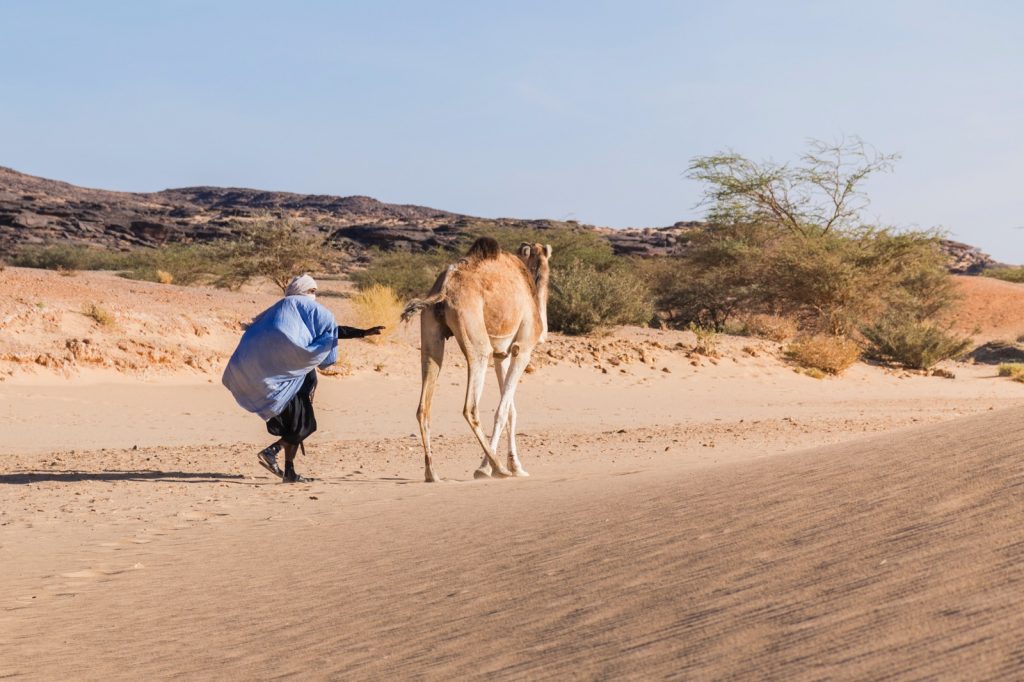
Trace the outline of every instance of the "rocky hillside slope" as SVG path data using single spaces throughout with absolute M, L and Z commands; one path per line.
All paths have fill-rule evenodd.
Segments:
M 701 222 L 680 222 L 668 227 L 615 229 L 548 220 L 484 219 L 421 206 L 388 204 L 363 196 L 308 195 L 237 188 L 199 187 L 172 189 L 151 193 L 128 193 L 84 188 L 62 182 L 27 175 L 0 166 L 0 254 L 26 244 L 88 244 L 117 249 L 157 246 L 168 243 L 211 240 L 230 237 L 236 224 L 268 214 L 292 216 L 326 235 L 334 244 L 358 257 L 370 247 L 421 249 L 450 245 L 473 227 L 529 227 L 543 229 L 575 229 L 593 231 L 607 239 L 618 254 L 649 256 L 669 255 L 685 246 L 687 233 L 701 229 Z M 952 272 L 976 274 L 992 262 L 987 255 L 968 245 L 947 241 Z

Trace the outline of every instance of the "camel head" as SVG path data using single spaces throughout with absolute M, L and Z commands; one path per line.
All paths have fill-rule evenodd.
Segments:
M 518 249 L 517 254 L 525 264 L 533 279 L 535 287 L 537 305 L 540 314 L 542 327 L 539 342 L 546 341 L 548 329 L 547 312 L 547 304 L 550 272 L 549 261 L 552 251 L 551 246 L 534 243 L 523 242 Z

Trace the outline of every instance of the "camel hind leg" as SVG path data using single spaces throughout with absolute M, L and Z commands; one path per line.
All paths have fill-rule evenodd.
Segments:
M 509 405 L 508 419 L 506 424 L 508 435 L 508 468 L 514 476 L 528 476 L 519 459 L 517 450 L 516 435 L 517 414 L 514 400 Z M 496 353 L 494 367 L 500 393 L 504 392 L 508 372 L 511 362 L 511 356 L 507 354 L 501 355 Z M 490 476 L 491 470 L 489 462 L 485 456 L 477 472 L 477 477 Z M 498 443 L 492 443 L 492 448 L 497 452 Z
M 427 310 L 421 314 L 421 374 L 422 382 L 420 399 L 417 411 L 417 415 L 424 452 L 425 482 L 433 482 L 441 480 L 433 471 L 430 432 L 430 417 L 433 394 L 444 357 L 445 341 L 443 330 L 431 311 Z
M 502 434 L 502 429 L 507 421 L 509 428 L 509 465 L 512 475 L 519 476 L 529 476 L 519 460 L 515 444 L 515 438 L 516 412 L 514 402 L 514 396 L 518 383 L 530 360 L 531 351 L 521 352 L 518 345 L 514 343 L 510 350 L 511 360 L 505 373 L 501 388 L 501 397 L 495 415 L 494 428 L 490 444 L 492 451 L 496 450 Z
M 487 368 L 488 354 L 475 354 L 472 358 L 467 354 L 468 377 L 464 413 L 466 419 L 484 451 L 484 461 L 487 466 L 483 465 L 473 474 L 475 478 L 487 477 L 493 475 L 504 477 L 511 475 L 508 471 L 497 459 L 495 455 L 495 446 L 489 445 L 486 437 L 480 425 L 479 406 L 483 391 Z

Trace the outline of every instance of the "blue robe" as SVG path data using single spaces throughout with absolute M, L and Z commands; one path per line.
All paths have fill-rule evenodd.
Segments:
M 306 295 L 287 296 L 257 316 L 243 335 L 224 372 L 222 382 L 230 391 L 239 405 L 267 420 L 281 413 L 300 388 L 306 375 L 315 368 L 326 368 L 337 361 L 337 328 L 333 314 L 325 307 Z

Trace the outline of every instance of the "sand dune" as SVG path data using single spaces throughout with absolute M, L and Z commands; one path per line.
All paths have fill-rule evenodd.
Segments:
M 470 476 L 481 454 L 461 415 L 465 366 L 450 348 L 434 405 L 436 465 L 448 483 L 425 485 L 414 413 L 419 384 L 415 326 L 400 328 L 386 343 L 346 342 L 338 375 L 324 376 L 317 393 L 319 428 L 298 466 L 314 483 L 284 486 L 256 466 L 253 454 L 269 440 L 261 421 L 237 408 L 218 378 L 243 322 L 275 298 L 267 291 L 228 292 L 131 282 L 100 272 L 71 276 L 6 268 L 0 282 L 16 291 L 0 307 L 0 679 L 508 678 L 882 679 L 1015 677 L 1024 659 L 1024 632 L 1015 599 L 1023 582 L 1019 454 L 1024 450 L 1024 385 L 998 378 L 992 366 L 948 363 L 955 380 L 859 364 L 839 378 L 815 380 L 789 367 L 775 342 L 723 336 L 718 358 L 695 356 L 690 332 L 623 329 L 590 338 L 551 337 L 518 391 L 520 448 L 530 479 L 480 482 Z M 990 304 L 957 323 L 983 327 L 979 338 L 1011 334 L 1019 286 L 983 283 L 964 291 Z M 324 297 L 341 321 L 354 321 L 346 298 Z M 114 316 L 114 324 L 102 325 L 84 312 L 93 302 Z M 497 389 L 490 383 L 483 408 L 493 409 Z
M 34 600 L 23 576 L 5 576 L 8 589 L 0 619 L 0 673 L 40 679 L 325 677 L 345 678 L 497 676 L 519 678 L 665 677 L 720 678 L 738 675 L 766 679 L 981 677 L 1013 676 L 1020 670 L 1024 619 L 1017 603 L 1024 575 L 1020 454 L 1024 448 L 1024 409 L 1013 409 L 743 464 L 695 468 L 665 463 L 609 475 L 552 471 L 529 480 L 427 485 L 378 480 L 361 484 L 334 477 L 300 488 L 246 483 L 256 501 L 240 511 L 246 523 L 230 523 L 202 513 L 181 516 L 181 528 L 151 529 L 153 537 L 121 538 L 69 553 L 60 572 L 46 575 Z

